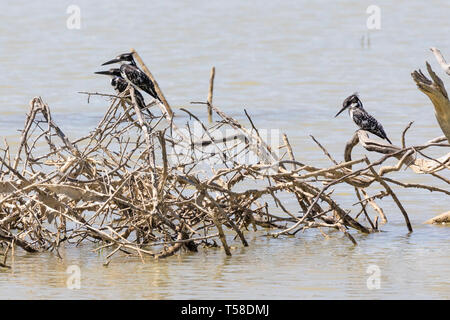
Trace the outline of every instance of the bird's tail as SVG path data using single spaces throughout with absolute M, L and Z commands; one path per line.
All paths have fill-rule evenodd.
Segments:
M 393 144 L 386 135 L 385 139 L 392 145 L 393 145 Z

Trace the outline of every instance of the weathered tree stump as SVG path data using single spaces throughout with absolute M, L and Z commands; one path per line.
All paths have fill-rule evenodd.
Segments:
M 411 75 L 413 79 L 416 82 L 418 89 L 428 96 L 434 105 L 436 118 L 444 134 L 450 143 L 450 103 L 446 89 L 442 81 L 431 68 L 430 64 L 426 61 L 427 70 L 431 77 L 432 81 L 425 76 L 419 68 L 419 71 L 414 71 Z M 444 70 L 448 73 L 450 72 L 450 67 L 446 63 L 439 50 L 432 48 L 433 52 Z

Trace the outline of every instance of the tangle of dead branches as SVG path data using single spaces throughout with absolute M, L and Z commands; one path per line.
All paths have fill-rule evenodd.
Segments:
M 229 116 L 212 103 L 212 89 L 206 106 L 221 120 L 206 125 L 188 109 L 179 109 L 188 121 L 181 129 L 177 124 L 167 101 L 155 103 L 161 110 L 148 115 L 136 106 L 133 87 L 118 96 L 110 96 L 112 101 L 98 125 L 86 136 L 71 140 L 52 118 L 50 107 L 39 97 L 32 99 L 18 146 L 14 152 L 6 142 L 0 153 L 0 244 L 4 249 L 4 266 L 10 249 L 17 246 L 31 253 L 46 250 L 57 252 L 65 243 L 98 242 L 97 250 L 108 248 L 107 263 L 117 251 L 143 257 L 165 258 L 182 249 L 196 252 L 198 247 L 221 246 L 227 255 L 231 255 L 230 242 L 238 241 L 244 246 L 249 246 L 246 237 L 250 231 L 264 230 L 275 238 L 317 228 L 324 235 L 328 229 L 341 232 L 356 245 L 355 234 L 379 232 L 380 224 L 387 222 L 386 214 L 376 201 L 391 197 L 404 217 L 408 230 L 413 231 L 407 212 L 394 192 L 392 187 L 415 188 L 450 195 L 450 190 L 429 185 L 405 183 L 388 177 L 390 173 L 406 166 L 418 173 L 431 175 L 448 183 L 438 172 L 449 168 L 450 162 L 448 155 L 439 159 L 429 159 L 423 155 L 427 148 L 449 148 L 443 138 L 421 145 L 396 147 L 369 140 L 365 132 L 359 130 L 346 146 L 344 163 L 337 162 L 318 141 L 314 140 L 332 162 L 331 167 L 319 168 L 294 157 L 294 152 L 286 135 L 279 150 L 275 150 L 264 140 L 248 114 L 249 127 Z M 356 204 L 348 208 L 334 198 L 333 189 L 342 183 L 355 189 Z M 352 149 L 358 142 L 368 150 L 384 154 L 372 163 L 365 157 L 351 160 Z M 234 133 L 221 138 L 216 135 L 224 130 Z M 371 186 L 382 186 L 382 192 L 373 193 Z M 395 159 L 396 165 L 386 165 L 388 159 Z

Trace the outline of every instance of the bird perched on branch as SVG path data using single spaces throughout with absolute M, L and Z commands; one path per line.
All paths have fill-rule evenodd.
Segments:
M 336 117 L 346 109 L 348 109 L 350 116 L 358 127 L 363 130 L 367 131 L 383 139 L 386 139 L 391 145 L 392 143 L 387 136 L 381 124 L 363 108 L 363 104 L 356 93 L 351 95 L 344 100 L 342 109 L 334 116 Z
M 111 85 L 115 90 L 119 94 L 123 92 L 127 89 L 128 85 L 128 82 L 122 78 L 121 74 L 120 69 L 116 68 L 113 68 L 106 71 L 103 71 L 95 72 L 95 74 L 107 75 L 112 77 L 111 80 Z
M 115 63 L 121 63 L 120 69 L 121 77 L 133 86 L 134 88 L 143 90 L 155 99 L 160 100 L 156 92 L 155 87 L 151 79 L 141 70 L 137 66 L 134 60 L 132 53 L 125 53 L 118 56 L 114 59 L 106 62 L 101 65 L 107 65 Z
M 107 71 L 103 71 L 95 72 L 95 74 L 107 75 L 112 77 L 111 82 L 111 84 L 117 93 L 119 94 L 125 91 L 128 87 L 128 82 L 121 77 L 121 74 L 120 69 L 116 68 L 112 68 L 114 69 L 110 69 Z M 146 106 L 144 98 L 141 93 L 137 90 L 135 88 L 135 96 L 136 102 L 139 108 L 142 109 L 146 108 Z M 151 115 L 150 111 L 148 109 L 147 112 Z

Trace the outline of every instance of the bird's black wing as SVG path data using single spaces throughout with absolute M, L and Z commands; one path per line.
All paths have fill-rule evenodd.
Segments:
M 160 100 L 156 92 L 155 87 L 152 81 L 149 78 L 150 82 L 143 84 L 144 85 L 140 88 L 149 94 L 154 98 L 158 100 Z
M 137 90 L 135 90 L 135 98 L 139 108 L 141 109 L 145 108 L 146 104 L 145 106 L 145 101 L 141 93 Z
M 122 65 L 121 70 L 123 74 L 124 78 L 125 78 L 135 86 L 146 92 L 154 98 L 159 100 L 155 90 L 154 85 L 150 78 L 142 71 L 138 68 L 134 66 L 130 65 Z
M 151 117 L 152 115 L 152 113 L 147 109 L 144 108 L 146 108 L 146 106 L 144 98 L 140 92 L 136 89 L 134 90 L 135 94 L 135 99 L 138 106 L 141 110 L 144 110 L 145 109 L 146 111 Z
M 392 143 L 388 138 L 381 124 L 372 116 L 366 112 L 362 111 L 358 109 L 353 112 L 353 119 L 356 124 L 362 129 L 372 133 L 383 139 L 386 139 L 391 145 Z
M 114 88 L 118 93 L 122 93 L 123 92 L 127 89 L 129 85 L 127 81 L 120 77 L 116 77 L 112 79 L 111 83 L 114 87 Z M 135 99 L 138 106 L 141 110 L 146 108 L 145 100 L 141 93 L 140 94 L 139 90 L 136 89 L 134 90 L 135 94 Z M 148 109 L 147 112 L 150 116 L 152 115 Z

